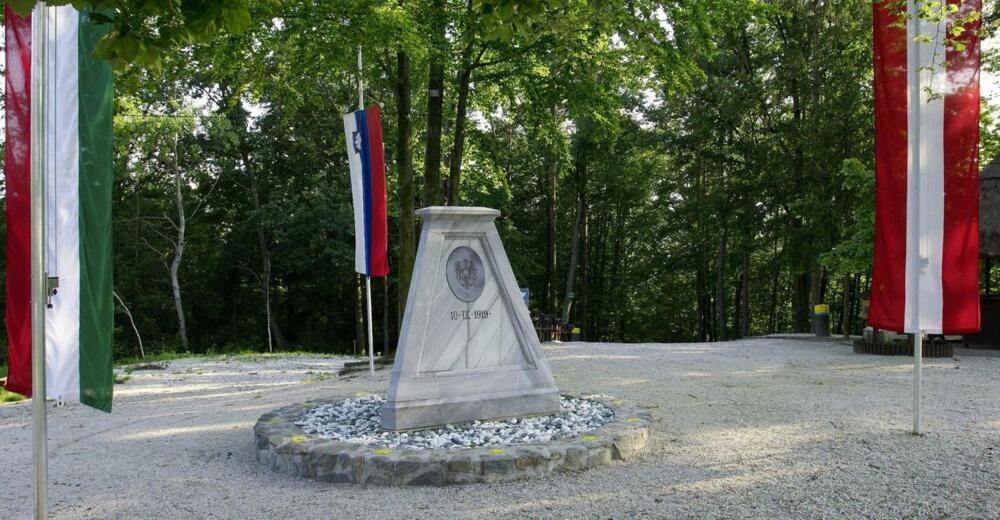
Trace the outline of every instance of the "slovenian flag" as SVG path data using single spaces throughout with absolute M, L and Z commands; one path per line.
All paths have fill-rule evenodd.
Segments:
M 957 7 L 957 11 L 939 23 L 918 18 L 914 1 L 878 0 L 874 5 L 874 55 L 876 224 L 869 323 L 872 327 L 900 332 L 958 334 L 980 330 L 978 271 L 979 164 L 978 157 L 980 101 L 978 19 L 964 27 L 956 27 L 953 21 L 980 12 L 981 0 L 948 0 L 941 9 Z M 946 34 L 954 36 L 960 45 L 947 45 Z
M 379 106 L 373 106 L 344 115 L 346 141 L 351 177 L 355 223 L 356 249 L 355 260 L 356 272 L 372 277 L 387 276 L 390 272 L 388 260 L 388 235 L 385 167 Z
M 36 8 L 32 16 L 20 17 L 9 6 L 5 8 L 6 67 L 5 90 L 6 141 L 4 150 L 6 186 L 7 244 L 6 322 L 9 356 L 8 390 L 25 395 L 31 395 L 31 203 L 30 199 L 32 95 L 45 96 L 46 118 L 41 123 L 45 144 L 44 230 L 47 246 L 44 254 L 48 276 L 58 278 L 58 287 L 45 314 L 46 395 L 52 399 L 75 400 L 104 411 L 111 410 L 113 381 L 111 340 L 113 328 L 111 201 L 113 181 L 112 128 L 113 90 L 111 66 L 92 57 L 92 50 L 109 26 L 91 21 L 88 15 L 69 6 Z M 32 91 L 32 49 L 46 49 L 44 82 L 37 93 Z M 33 40 L 33 22 L 48 17 L 48 37 L 45 43 Z

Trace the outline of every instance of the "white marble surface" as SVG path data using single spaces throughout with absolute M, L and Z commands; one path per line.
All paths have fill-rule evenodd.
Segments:
M 559 405 L 558 393 L 494 223 L 499 211 L 486 208 L 432 207 L 416 211 L 424 221 L 387 400 L 383 413 L 383 427 L 394 430 L 419 428 L 473 420 L 557 412 Z M 455 296 L 447 281 L 449 255 L 461 246 L 471 248 L 483 262 L 483 291 L 475 300 L 466 303 Z

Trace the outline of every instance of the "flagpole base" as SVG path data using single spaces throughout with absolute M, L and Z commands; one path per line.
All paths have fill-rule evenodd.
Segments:
M 370 370 L 370 373 L 373 379 L 375 374 L 375 369 L 373 343 L 372 305 L 371 286 L 371 277 L 366 275 L 366 289 L 367 311 L 367 316 L 368 320 L 367 327 L 368 350 Z
M 922 405 L 921 401 L 922 391 L 922 353 L 923 333 L 918 332 L 914 334 L 914 350 L 913 354 L 914 358 L 913 389 L 913 423 L 912 434 L 915 436 L 922 436 Z

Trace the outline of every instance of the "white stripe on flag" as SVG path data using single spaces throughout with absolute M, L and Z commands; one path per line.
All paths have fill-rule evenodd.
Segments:
M 365 222 L 365 206 L 364 187 L 361 156 L 355 148 L 355 140 L 358 129 L 355 112 L 344 115 L 344 122 L 347 153 L 350 169 L 354 215 L 356 244 L 355 253 L 355 269 L 357 273 L 368 274 L 367 255 L 368 244 L 366 243 Z
M 938 24 L 917 18 L 914 3 L 908 2 L 911 20 L 907 25 L 907 60 L 909 93 L 908 115 L 907 228 L 906 275 L 904 330 L 908 332 L 940 333 L 942 326 L 942 261 L 944 226 L 944 104 L 943 97 L 947 84 L 945 36 L 946 22 Z M 931 43 L 915 41 L 919 35 L 931 36 Z
M 49 397 L 66 400 L 79 398 L 80 384 L 80 317 L 79 172 L 79 136 L 78 13 L 72 6 L 48 7 L 49 39 L 45 90 L 48 105 L 46 113 L 46 132 L 48 175 L 46 190 L 47 247 L 48 251 L 47 265 L 49 276 L 59 277 L 58 293 L 51 300 L 52 308 L 46 310 L 46 390 Z

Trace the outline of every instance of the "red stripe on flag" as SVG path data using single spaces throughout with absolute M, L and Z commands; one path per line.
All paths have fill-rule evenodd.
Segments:
M 4 8 L 6 45 L 5 58 L 6 68 L 5 93 L 6 137 L 4 155 L 4 172 L 6 179 L 6 209 L 7 227 L 6 260 L 7 264 L 5 321 L 8 337 L 8 374 L 5 389 L 27 396 L 31 394 L 31 327 L 30 242 L 31 74 L 31 18 L 18 16 L 8 5 Z
M 966 27 L 967 31 L 955 39 L 967 45 L 961 52 L 949 47 L 946 56 L 948 84 L 944 100 L 944 222 L 942 268 L 943 309 L 942 328 L 943 333 L 959 334 L 978 331 L 980 327 L 980 308 L 978 272 L 979 264 L 979 166 L 978 159 L 980 96 L 979 82 L 980 52 L 977 32 L 981 24 L 978 20 Z M 948 4 L 960 7 L 959 17 L 980 10 L 980 0 L 949 0 Z
M 386 182 L 380 111 L 379 107 L 375 105 L 368 108 L 365 113 L 367 119 L 371 183 L 371 197 L 370 204 L 371 218 L 370 251 L 369 276 L 375 277 L 386 276 L 390 273 L 388 258 L 388 236 L 387 215 Z
M 875 126 L 875 160 L 876 194 L 875 236 L 870 309 L 868 323 L 878 329 L 902 331 L 905 311 L 905 278 L 906 268 L 908 119 L 907 114 L 907 43 L 905 26 L 900 27 L 900 3 L 884 0 L 873 5 L 873 15 Z

